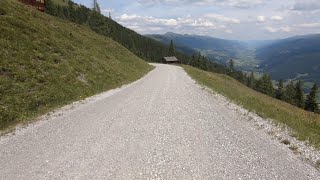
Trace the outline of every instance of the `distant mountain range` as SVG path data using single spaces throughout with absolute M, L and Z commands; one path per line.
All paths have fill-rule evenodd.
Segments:
M 186 35 L 178 34 L 170 32 L 162 35 L 158 34 L 150 35 L 146 35 L 167 45 L 173 39 L 176 49 L 190 55 L 194 53 L 200 52 L 207 55 L 211 60 L 217 61 L 225 65 L 231 58 L 236 59 L 240 58 L 244 55 L 249 58 L 253 53 L 252 49 L 250 48 L 248 43 L 234 40 L 228 40 L 210 37 L 208 36 Z M 251 68 L 255 65 L 254 61 L 242 66 L 242 68 Z M 245 60 L 241 61 L 244 62 Z M 248 67 L 245 66 L 248 65 Z
M 256 49 L 256 59 L 261 61 L 260 65 L 260 69 L 270 73 L 274 78 L 279 79 L 299 79 L 303 80 L 307 82 L 312 81 L 316 81 L 320 84 L 320 35 L 307 35 L 303 36 L 297 36 L 289 38 L 276 41 L 270 44 Z
M 305 82 L 316 82 L 320 85 L 320 34 L 314 35 L 297 36 L 285 39 L 273 40 L 249 41 L 243 41 L 220 39 L 207 36 L 187 35 L 172 33 L 168 33 L 161 35 L 146 35 L 165 44 L 168 44 L 170 40 L 173 40 L 177 50 L 190 54 L 200 51 L 202 53 L 207 55 L 211 60 L 219 62 L 226 65 L 230 59 L 234 59 L 236 63 L 236 67 L 242 70 L 247 71 L 267 72 L 276 80 L 282 79 L 286 80 L 290 79 L 301 80 Z

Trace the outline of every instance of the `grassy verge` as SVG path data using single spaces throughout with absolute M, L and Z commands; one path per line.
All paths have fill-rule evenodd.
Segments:
M 308 140 L 314 147 L 320 148 L 320 116 L 316 114 L 308 112 L 293 106 L 284 102 L 278 100 L 257 92 L 243 85 L 237 81 L 227 76 L 219 74 L 212 73 L 204 71 L 188 66 L 183 66 L 187 73 L 200 84 L 204 85 L 210 88 L 216 92 L 228 98 L 234 102 L 249 110 L 249 111 L 257 113 L 260 117 L 273 119 L 275 122 L 282 123 L 293 129 L 296 137 L 301 140 Z
M 1 0 L 0 5 L 0 116 L 0 131 L 14 126 L 19 123 L 27 123 L 35 117 L 45 113 L 53 109 L 98 93 L 107 90 L 123 85 L 138 79 L 151 70 L 152 67 L 129 51 L 111 39 L 105 37 L 97 34 L 86 27 L 65 21 L 59 19 L 40 12 L 22 4 L 15 0 Z

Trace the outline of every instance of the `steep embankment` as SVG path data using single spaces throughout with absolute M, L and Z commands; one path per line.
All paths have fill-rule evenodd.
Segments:
M 68 103 L 121 85 L 135 80 L 141 77 L 151 69 L 149 65 L 137 57 L 119 44 L 108 38 L 97 34 L 85 27 L 64 21 L 59 19 L 37 11 L 18 2 L 13 0 L 2 0 L 0 4 L 0 107 L 0 129 L 22 122 L 26 122 L 36 116 L 57 107 Z

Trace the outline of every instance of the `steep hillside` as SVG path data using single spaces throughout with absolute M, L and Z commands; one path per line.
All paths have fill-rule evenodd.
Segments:
M 256 58 L 263 62 L 260 64 L 261 69 L 271 74 L 273 78 L 278 79 L 299 79 L 308 82 L 317 81 L 320 85 L 320 35 L 308 35 L 304 36 L 298 36 L 290 38 L 277 41 L 271 44 L 257 49 L 256 54 Z
M 163 44 L 151 38 L 146 37 L 141 35 L 137 33 L 132 30 L 122 26 L 115 21 L 96 12 L 82 5 L 79 5 L 70 0 L 65 2 L 69 3 L 63 3 L 64 0 L 46 0 L 47 4 L 46 5 L 46 13 L 64 19 L 80 24 L 85 25 L 89 27 L 97 33 L 111 38 L 125 47 L 142 59 L 153 62 L 161 62 L 163 57 L 168 55 L 168 48 L 167 44 Z M 189 62 L 189 56 L 179 52 L 177 52 L 176 55 L 181 61 L 185 62 Z
M 0 116 L 0 129 L 22 122 L 26 122 L 32 118 L 38 115 L 68 103 L 133 81 L 141 77 L 152 68 L 146 63 L 122 46 L 111 39 L 97 34 L 88 28 L 83 26 L 68 22 L 37 11 L 30 7 L 24 5 L 15 0 L 1 0 L 0 5 Z
M 199 51 L 208 56 L 211 60 L 215 60 L 223 64 L 227 64 L 229 59 L 235 59 L 236 63 L 236 66 L 242 69 L 251 69 L 255 67 L 256 63 L 254 60 L 254 54 L 253 50 L 249 48 L 248 44 L 244 42 L 232 40 L 228 40 L 210 37 L 209 36 L 187 35 L 178 34 L 174 33 L 168 33 L 161 35 L 157 34 L 155 35 L 148 35 L 146 36 L 151 37 L 165 44 L 168 44 L 170 40 L 173 40 L 178 49 L 182 50 L 183 52 L 188 53 L 196 51 Z

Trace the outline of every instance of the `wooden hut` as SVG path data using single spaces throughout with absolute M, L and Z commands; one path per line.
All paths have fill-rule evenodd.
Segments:
M 20 0 L 22 3 L 35 7 L 36 9 L 42 12 L 46 11 L 45 10 L 45 0 Z
M 180 61 L 174 56 L 170 57 L 165 57 L 163 58 L 163 62 L 167 64 L 180 63 Z

